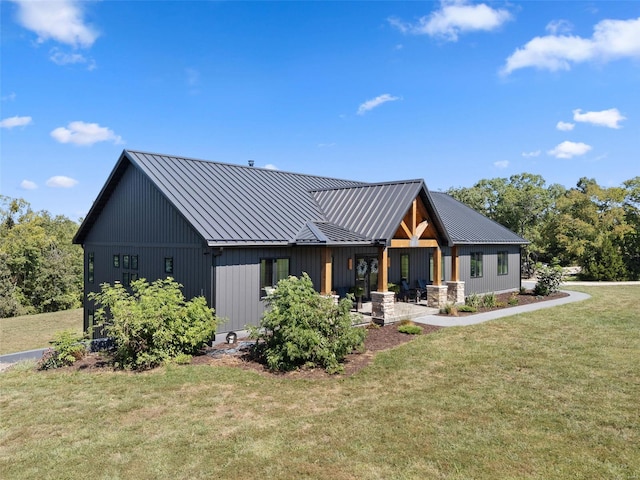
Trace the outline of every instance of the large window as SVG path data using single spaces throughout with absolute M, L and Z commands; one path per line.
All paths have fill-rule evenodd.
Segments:
M 500 252 L 498 252 L 497 257 L 498 275 L 507 275 L 508 273 L 508 252 L 504 251 Z
M 268 290 L 275 287 L 278 281 L 289 276 L 289 258 L 270 258 L 268 259 L 262 259 L 260 265 L 260 282 L 261 296 L 265 296 L 268 294 Z
M 483 256 L 482 252 L 472 252 L 470 255 L 471 277 L 474 278 L 483 277 Z
M 408 283 L 410 279 L 409 274 L 409 254 L 402 254 L 401 257 L 401 278 L 407 281 Z

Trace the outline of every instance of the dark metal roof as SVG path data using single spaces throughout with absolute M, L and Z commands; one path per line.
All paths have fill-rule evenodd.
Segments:
M 445 243 L 527 243 L 522 238 L 446 195 L 430 193 L 422 180 L 413 180 L 373 184 L 238 165 L 198 160 L 166 155 L 125 150 L 74 238 L 74 243 L 82 243 L 128 166 L 139 168 L 210 246 L 312 244 L 382 244 L 391 239 L 414 199 L 420 196 Z
M 432 199 L 450 237 L 453 244 L 514 244 L 523 245 L 529 242 L 500 224 L 488 218 L 447 194 L 440 192 L 430 192 Z

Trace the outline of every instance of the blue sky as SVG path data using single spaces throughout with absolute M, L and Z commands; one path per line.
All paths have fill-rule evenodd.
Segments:
M 640 173 L 640 1 L 496 2 L 446 1 L 274 2 L 5 0 L 1 2 L 0 194 L 29 200 L 33 208 L 76 218 L 85 215 L 124 148 L 242 164 L 253 158 L 256 166 L 372 182 L 423 177 L 432 190 L 472 185 L 479 180 L 527 172 L 541 174 L 547 182 L 572 187 L 583 176 L 594 178 L 603 186 L 616 186 Z

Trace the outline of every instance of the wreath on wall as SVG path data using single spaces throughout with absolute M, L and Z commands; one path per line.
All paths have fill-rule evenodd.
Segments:
M 366 260 L 362 259 L 358 260 L 357 271 L 358 276 L 362 277 L 363 276 L 367 273 L 368 267 Z

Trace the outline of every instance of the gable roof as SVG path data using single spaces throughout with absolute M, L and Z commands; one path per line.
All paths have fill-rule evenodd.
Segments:
M 128 168 L 137 168 L 146 176 L 204 240 L 209 246 L 273 245 L 388 244 L 415 198 L 421 197 L 443 242 L 450 245 L 457 243 L 448 230 L 456 231 L 456 222 L 471 219 L 493 238 L 499 238 L 500 234 L 483 224 L 490 220 L 449 197 L 452 201 L 434 201 L 439 197 L 429 192 L 422 179 L 374 184 L 324 177 L 136 151 L 124 150 L 116 165 L 74 238 L 74 243 L 82 243 L 114 191 L 119 180 Z M 505 243 L 527 243 L 523 238 L 517 242 L 511 237 Z M 460 210 L 459 206 L 464 207 L 481 218 Z
M 431 192 L 431 197 L 442 219 L 453 244 L 512 244 L 523 245 L 529 242 L 505 227 L 474 210 L 446 193 L 440 192 Z

